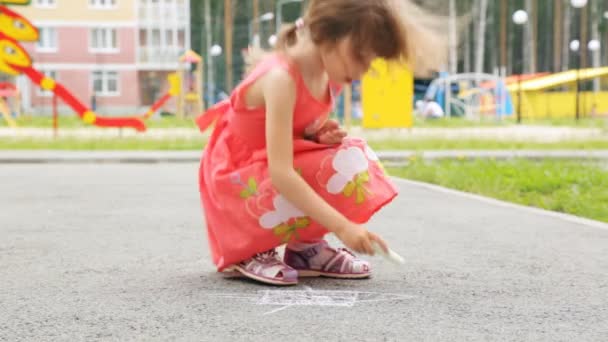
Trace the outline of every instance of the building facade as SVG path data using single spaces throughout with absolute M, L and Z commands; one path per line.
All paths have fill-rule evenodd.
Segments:
M 24 45 L 33 59 L 35 68 L 51 76 L 61 83 L 80 100 L 102 114 L 137 114 L 148 106 L 168 88 L 166 75 L 179 69 L 178 57 L 190 48 L 190 0 L 32 0 L 31 5 L 26 7 L 16 7 L 12 8 L 33 22 L 40 30 L 39 42 Z M 42 91 L 21 75 L 18 84 L 23 95 L 23 103 L 26 112 L 35 114 L 46 113 L 51 110 L 52 97 L 49 93 Z

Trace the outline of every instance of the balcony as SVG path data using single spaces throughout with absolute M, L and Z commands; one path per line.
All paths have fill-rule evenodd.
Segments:
M 150 4 L 150 3 L 141 4 L 139 8 L 139 18 L 140 26 L 150 26 L 154 27 L 158 26 L 171 27 L 188 27 L 190 21 L 188 8 L 183 4 L 159 2 L 159 3 Z
M 177 69 L 180 55 L 184 52 L 184 48 L 170 47 L 164 47 L 147 46 L 139 48 L 138 65 L 142 68 L 146 68 L 166 70 L 172 70 Z

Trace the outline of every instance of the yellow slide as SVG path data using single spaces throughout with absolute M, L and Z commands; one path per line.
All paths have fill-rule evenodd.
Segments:
M 17 128 L 17 125 L 15 121 L 12 117 L 9 109 L 5 101 L 1 98 L 0 99 L 0 113 L 6 121 L 11 128 Z

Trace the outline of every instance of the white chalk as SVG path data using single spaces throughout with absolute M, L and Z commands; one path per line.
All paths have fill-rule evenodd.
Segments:
M 372 241 L 372 246 L 375 252 L 383 256 L 383 257 L 396 264 L 400 264 L 400 265 L 405 263 L 405 260 L 399 255 L 389 248 L 388 253 L 383 250 L 379 243 Z

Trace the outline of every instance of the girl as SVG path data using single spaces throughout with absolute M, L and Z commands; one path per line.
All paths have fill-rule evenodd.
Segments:
M 228 100 L 218 104 L 196 120 L 203 131 L 215 120 L 216 125 L 202 156 L 200 171 L 200 189 L 213 260 L 219 271 L 236 271 L 247 277 L 266 283 L 278 285 L 296 285 L 299 276 L 323 276 L 341 278 L 367 278 L 372 273 L 369 263 L 358 258 L 347 249 L 330 247 L 322 237 L 331 231 L 349 248 L 359 253 L 374 255 L 372 243 L 377 243 L 386 251 L 386 244 L 379 236 L 368 231 L 363 225 L 372 215 L 396 196 L 397 192 L 374 153 L 363 140 L 347 138 L 336 122 L 328 119 L 338 85 L 360 79 L 369 68 L 372 60 L 379 57 L 400 62 L 412 61 L 418 55 L 425 55 L 426 65 L 434 66 L 433 60 L 424 51 L 436 51 L 437 40 L 429 16 L 405 0 L 311 0 L 305 17 L 281 33 L 275 53 L 263 55 Z M 287 242 L 283 261 L 279 257 L 275 248 Z

